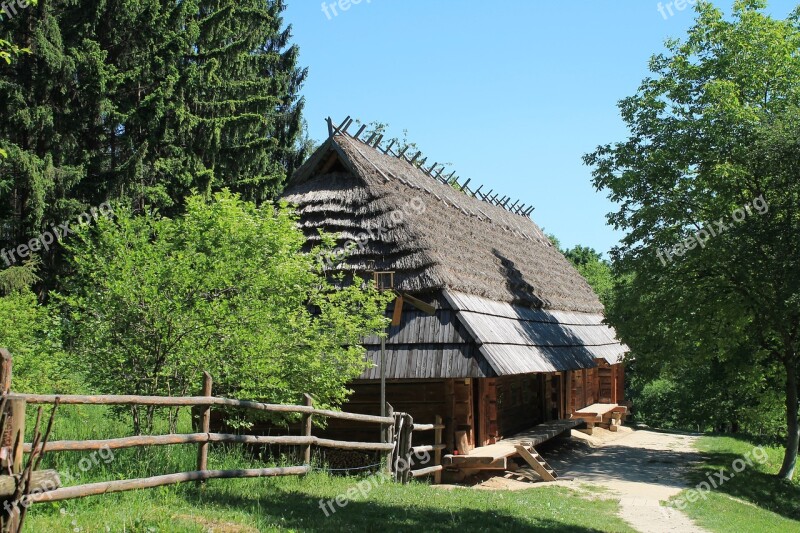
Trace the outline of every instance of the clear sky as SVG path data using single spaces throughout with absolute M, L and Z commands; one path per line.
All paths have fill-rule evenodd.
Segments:
M 320 142 L 328 136 L 324 118 L 330 115 L 338 124 L 348 115 L 366 122 L 379 121 L 390 125 L 389 135 L 401 136 L 404 129 L 429 158 L 428 162 L 449 162 L 462 178 L 471 178 L 470 187 L 481 184 L 536 208 L 531 217 L 547 232 L 555 234 L 565 246 L 588 245 L 605 254 L 622 235 L 606 224 L 605 215 L 615 208 L 602 192 L 595 191 L 581 157 L 598 145 L 624 139 L 627 133 L 615 103 L 634 93 L 646 74 L 649 56 L 662 50 L 665 38 L 683 37 L 695 18 L 688 2 L 641 0 L 362 0 L 358 3 L 326 0 L 324 12 L 321 0 L 290 0 L 285 20 L 293 26 L 294 41 L 301 49 L 301 64 L 310 69 L 303 92 L 311 137 Z M 783 19 L 797 4 L 797 0 L 771 0 L 770 12 Z M 733 0 L 715 2 L 729 14 Z

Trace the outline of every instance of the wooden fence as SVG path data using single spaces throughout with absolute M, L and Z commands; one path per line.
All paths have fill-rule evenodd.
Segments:
M 3 394 L 0 409 L 0 466 L 5 466 L 12 476 L 0 476 L 0 498 L 3 502 L 0 519 L 3 531 L 20 531 L 27 507 L 34 503 L 51 502 L 109 493 L 156 487 L 192 481 L 202 483 L 209 479 L 242 478 L 305 475 L 311 471 L 311 446 L 349 450 L 382 452 L 386 467 L 397 482 L 406 483 L 412 478 L 434 474 L 436 484 L 441 480 L 442 431 L 445 427 L 438 415 L 434 424 L 414 424 L 411 415 L 394 412 L 388 403 L 386 417 L 319 409 L 314 407 L 312 397 L 305 394 L 304 405 L 281 405 L 216 397 L 212 396 L 212 377 L 204 372 L 203 396 L 175 397 L 121 395 L 43 395 L 10 393 L 12 356 L 0 347 L 0 386 Z M 55 471 L 35 472 L 45 452 L 91 451 L 149 446 L 164 446 L 198 444 L 197 470 L 136 479 L 107 481 L 62 488 Z M 131 405 L 169 407 L 203 407 L 199 433 L 136 436 L 96 440 L 70 440 L 48 441 L 58 405 Z M 231 470 L 207 470 L 209 443 L 226 443 L 260 445 L 279 444 L 301 447 L 304 464 L 300 466 Z M 269 413 L 298 414 L 302 416 L 302 436 L 261 436 L 211 433 L 210 424 L 212 407 L 232 407 Z M 383 429 L 383 442 L 359 442 L 324 439 L 312 435 L 314 416 L 380 425 Z M 26 405 L 39 405 L 33 442 L 23 443 Z M 426 446 L 412 446 L 412 434 L 421 431 L 435 431 L 435 444 Z M 413 471 L 414 458 L 433 451 L 433 466 Z M 52 405 L 50 420 L 43 435 L 40 430 L 43 405 Z M 23 453 L 29 454 L 27 465 L 23 466 Z

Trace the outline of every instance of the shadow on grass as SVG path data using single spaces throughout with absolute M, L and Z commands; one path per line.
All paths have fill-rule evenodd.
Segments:
M 735 461 L 744 459 L 741 454 L 721 452 L 711 450 L 702 452 L 705 460 L 703 465 L 696 474 L 692 476 L 692 482 L 698 483 L 711 477 L 719 486 L 713 490 L 751 503 L 759 507 L 773 512 L 789 519 L 800 520 L 800 484 L 781 480 L 774 475 L 758 470 L 759 464 L 755 463 L 752 467 L 748 465 L 743 471 L 736 473 L 732 466 Z M 720 469 L 724 469 L 726 477 L 732 478 L 719 485 L 719 478 L 713 474 L 720 472 Z M 751 442 L 742 436 L 741 441 L 751 444 Z
M 414 506 L 371 501 L 351 501 L 342 509 L 333 504 L 335 510 L 332 514 L 328 508 L 328 517 L 322 509 L 319 500 L 299 492 L 274 492 L 263 498 L 244 498 L 236 496 L 215 494 L 212 498 L 206 498 L 198 491 L 192 491 L 186 495 L 186 499 L 200 506 L 211 500 L 215 506 L 257 514 L 269 524 L 299 531 L 403 531 L 408 532 L 437 531 L 441 532 L 488 531 L 540 531 L 563 532 L 593 532 L 602 530 L 577 527 L 573 524 L 561 522 L 552 519 L 531 517 L 528 521 L 502 512 L 464 508 L 453 511 L 420 506 L 421 502 Z

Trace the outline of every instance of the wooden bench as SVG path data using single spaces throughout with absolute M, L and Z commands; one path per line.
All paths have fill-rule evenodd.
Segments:
M 576 411 L 571 416 L 576 419 L 583 419 L 586 423 L 586 429 L 582 431 L 590 435 L 593 433 L 593 428 L 597 425 L 606 426 L 611 431 L 616 431 L 621 423 L 622 419 L 627 412 L 627 407 L 616 404 L 605 404 L 597 403 Z

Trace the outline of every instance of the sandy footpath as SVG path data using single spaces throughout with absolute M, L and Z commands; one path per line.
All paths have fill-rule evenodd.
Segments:
M 686 475 L 691 468 L 702 461 L 694 445 L 697 437 L 686 435 L 661 433 L 643 430 L 635 431 L 622 427 L 617 436 L 606 431 L 591 437 L 575 432 L 573 440 L 582 439 L 597 447 L 577 446 L 546 457 L 561 476 L 574 476 L 577 483 L 599 486 L 609 490 L 609 496 L 620 497 L 620 516 L 634 528 L 643 533 L 673 532 L 678 533 L 707 531 L 698 527 L 683 513 L 676 508 L 662 506 L 661 502 L 666 501 L 689 486 Z

